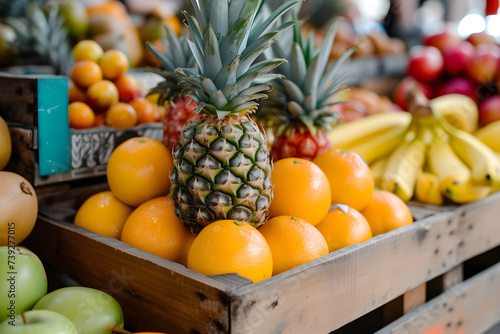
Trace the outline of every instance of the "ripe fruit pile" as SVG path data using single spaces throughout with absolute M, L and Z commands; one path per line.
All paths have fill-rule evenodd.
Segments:
M 463 203 L 478 200 L 497 190 L 500 185 L 500 161 L 492 150 L 471 133 L 477 127 L 477 108 L 473 100 L 461 94 L 450 94 L 436 98 L 428 102 L 422 94 L 417 95 L 410 107 L 410 113 L 398 113 L 373 115 L 360 120 L 340 125 L 332 131 L 330 138 L 336 147 L 353 151 L 359 153 L 371 167 L 377 187 L 396 194 L 405 201 L 414 199 L 425 204 L 442 205 L 447 199 L 455 203 Z M 497 133 L 483 131 L 483 140 L 492 142 L 499 139 Z
M 128 128 L 139 124 L 159 121 L 161 116 L 160 109 L 144 97 L 144 90 L 134 78 L 126 73 L 129 67 L 129 62 L 125 54 L 118 50 L 112 49 L 104 52 L 97 42 L 89 40 L 84 40 L 76 44 L 73 50 L 73 55 L 76 62 L 71 71 L 70 77 L 73 84 L 69 89 L 69 126 L 76 129 L 85 129 L 105 125 L 115 128 Z
M 145 184 L 165 184 L 169 180 L 161 179 L 163 175 L 150 175 L 144 179 L 136 177 L 142 168 L 138 165 L 152 166 L 151 170 L 163 170 L 161 166 L 168 166 L 171 162 L 155 162 L 160 156 L 169 154 L 163 144 L 149 139 L 156 146 L 154 151 L 144 152 L 142 138 L 132 138 L 125 142 L 113 152 L 108 167 L 108 182 L 111 190 L 95 194 L 86 200 L 79 209 L 74 220 L 75 224 L 106 236 L 115 238 L 140 249 L 168 260 L 179 263 L 206 275 L 214 275 L 235 272 L 255 282 L 265 279 L 350 245 L 367 241 L 374 235 L 380 234 L 411 223 L 413 219 L 407 205 L 395 195 L 388 192 L 375 190 L 371 171 L 358 154 L 334 149 L 319 156 L 313 161 L 296 158 L 283 159 L 276 162 L 272 171 L 274 198 L 269 209 L 270 215 L 259 228 L 242 220 L 219 220 L 211 222 L 196 235 L 189 231 L 175 214 L 176 207 L 166 187 L 159 194 L 137 195 L 141 191 L 152 190 Z
M 407 72 L 410 77 L 402 81 L 395 92 L 394 99 L 403 109 L 407 110 L 405 95 L 408 86 L 417 81 L 428 98 L 449 94 L 463 94 L 476 101 L 479 107 L 479 121 L 481 126 L 500 119 L 500 97 L 498 90 L 498 79 L 500 55 L 500 48 L 497 44 L 494 37 L 483 32 L 470 35 L 466 40 L 462 40 L 456 33 L 446 30 L 442 32 L 426 37 L 423 41 L 423 45 L 416 46 L 410 49 Z

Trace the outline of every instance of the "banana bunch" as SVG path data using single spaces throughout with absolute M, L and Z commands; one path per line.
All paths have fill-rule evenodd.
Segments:
M 479 139 L 494 151 L 497 155 L 498 159 L 500 159 L 500 120 L 491 123 L 481 128 L 474 133 L 477 138 Z
M 397 112 L 376 114 L 351 122 L 336 126 L 329 136 L 334 147 L 360 154 L 371 167 L 377 187 L 394 193 L 405 201 L 415 200 L 426 204 L 441 205 L 448 199 L 456 203 L 465 203 L 481 199 L 500 188 L 500 122 L 489 128 L 482 128 L 476 132 L 477 137 L 470 133 L 476 129 L 478 111 L 475 102 L 462 95 L 447 95 L 428 101 L 420 93 L 414 93 L 410 105 L 410 113 Z M 498 149 L 496 154 L 492 148 Z

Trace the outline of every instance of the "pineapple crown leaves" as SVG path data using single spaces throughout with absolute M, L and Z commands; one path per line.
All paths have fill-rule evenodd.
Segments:
M 264 92 L 270 91 L 270 86 L 266 83 L 283 76 L 278 73 L 271 72 L 286 60 L 279 58 L 274 58 L 256 62 L 257 58 L 277 40 L 277 36 L 296 22 L 289 21 L 276 27 L 275 23 L 285 13 L 300 1 L 291 1 L 284 4 L 271 13 L 262 11 L 264 0 L 191 0 L 196 16 L 185 13 L 188 32 L 188 43 L 198 68 L 178 68 L 174 71 L 180 79 L 187 95 L 192 97 L 198 104 L 196 113 L 203 112 L 222 118 L 228 116 L 236 116 L 255 110 L 259 105 L 257 101 L 268 97 Z
M 148 68 L 145 71 L 157 74 L 163 78 L 155 87 L 149 90 L 148 95 L 155 94 L 159 94 L 157 105 L 163 105 L 168 101 L 178 96 L 182 95 L 182 88 L 179 84 L 179 78 L 174 73 L 176 68 L 191 68 L 195 66 L 195 62 L 187 41 L 185 34 L 178 37 L 168 25 L 164 24 L 166 35 L 161 41 L 164 52 L 161 51 L 150 42 L 146 42 L 146 47 L 149 51 L 158 61 L 161 65 L 163 69 L 153 68 Z
M 151 43 L 147 41 L 146 47 L 162 66 L 164 70 L 173 73 L 177 67 L 185 68 L 194 67 L 195 64 L 193 56 L 189 48 L 186 37 L 182 34 L 179 38 L 172 29 L 166 24 L 163 25 L 166 32 L 166 35 L 161 41 L 164 52 L 162 52 Z
M 316 49 L 314 43 L 314 32 L 310 33 L 306 38 L 302 37 L 300 24 L 295 25 L 292 31 L 287 31 L 284 38 L 274 45 L 267 56 L 281 56 L 289 61 L 276 70 L 286 78 L 272 83 L 276 93 L 272 99 L 278 101 L 266 101 L 260 112 L 265 113 L 278 113 L 285 114 L 289 123 L 302 123 L 314 134 L 317 128 L 322 128 L 328 131 L 338 122 L 338 115 L 329 111 L 330 107 L 342 101 L 332 101 L 333 97 L 343 89 L 343 85 L 346 75 L 337 75 L 341 66 L 350 56 L 354 51 L 356 47 L 352 48 L 346 52 L 334 62 L 329 64 L 329 57 L 335 36 L 337 25 L 335 21 L 328 31 L 322 45 Z
M 16 47 L 20 50 L 21 54 L 36 54 L 42 62 L 53 66 L 55 70 L 56 74 L 68 74 L 73 65 L 72 50 L 71 44 L 69 41 L 67 31 L 64 26 L 64 19 L 58 15 L 59 9 L 57 5 L 50 6 L 47 16 L 44 13 L 39 3 L 35 1 L 30 1 L 26 7 L 26 14 L 23 20 L 8 18 L 7 22 L 16 33 L 17 37 L 16 42 Z

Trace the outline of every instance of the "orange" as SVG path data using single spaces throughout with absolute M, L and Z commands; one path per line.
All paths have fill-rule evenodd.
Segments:
M 72 52 L 73 56 L 76 62 L 85 61 L 91 61 L 97 63 L 103 54 L 103 50 L 101 46 L 96 42 L 92 40 L 82 40 L 76 44 L 73 48 Z
M 271 201 L 270 210 L 271 217 L 280 216 L 293 216 L 301 218 L 314 225 L 318 224 L 328 213 L 331 203 L 331 192 L 329 183 L 325 174 L 317 165 L 310 161 L 304 159 L 292 158 L 287 158 L 275 161 L 271 174 L 271 181 L 274 185 L 273 193 L 275 198 Z
M 116 49 L 112 49 L 105 52 L 99 60 L 99 64 L 102 70 L 104 77 L 110 80 L 115 80 L 129 69 L 129 62 L 127 56 L 121 51 Z
M 120 102 L 110 107 L 106 114 L 106 122 L 110 127 L 115 128 L 129 128 L 135 126 L 137 123 L 138 118 L 137 114 L 135 110 L 131 105 L 127 103 Z
M 74 220 L 74 224 L 102 235 L 113 238 L 119 239 L 125 222 L 134 209 L 122 202 L 110 191 L 105 191 L 93 195 L 86 200 L 80 207 L 77 212 Z
M 82 90 L 75 85 L 73 84 L 68 90 L 68 101 L 69 103 L 76 102 L 85 102 L 86 100 L 86 96 L 85 91 Z
M 176 15 L 170 15 L 170 16 L 166 18 L 163 20 L 165 24 L 166 24 L 175 32 L 177 36 L 181 36 L 183 24 L 180 20 Z
M 157 111 L 154 105 L 145 98 L 136 98 L 130 101 L 130 105 L 134 108 L 137 114 L 137 123 L 139 124 L 155 122 L 157 118 Z
M 374 179 L 371 171 L 369 167 L 361 157 L 357 153 L 333 149 L 317 156 L 313 161 L 316 164 L 324 171 L 329 181 L 331 189 L 332 204 L 345 204 L 358 211 L 362 210 L 370 201 L 374 190 Z
M 87 104 L 96 112 L 101 112 L 105 111 L 115 104 L 119 102 L 119 94 L 117 89 L 115 85 L 110 81 L 106 80 L 102 80 L 96 83 L 95 83 L 88 88 L 86 94 L 87 95 L 86 100 Z
M 373 236 L 391 231 L 395 229 L 413 223 L 413 218 L 411 213 L 405 202 L 400 199 L 397 195 L 387 191 L 375 190 L 369 204 L 360 212 L 366 219 L 370 225 Z
M 85 129 L 93 127 L 95 120 L 95 115 L 92 109 L 86 104 L 82 102 L 74 102 L 69 104 L 68 108 L 69 122 L 69 126 L 76 129 Z
M 188 254 L 195 237 L 182 223 L 176 216 L 174 212 L 175 205 L 170 195 L 149 200 L 137 207 L 127 219 L 121 236 L 121 240 L 130 245 L 165 259 L 171 261 L 186 265 Z
M 160 196 L 167 195 L 170 188 L 170 181 L 169 176 L 173 168 L 173 161 L 171 153 L 164 144 L 154 139 L 143 137 L 135 137 L 127 140 L 118 146 L 111 154 L 107 167 L 107 179 L 109 187 L 118 198 L 124 202 L 132 206 L 138 206 L 148 200 Z
M 103 76 L 102 70 L 96 63 L 89 61 L 82 61 L 76 63 L 71 70 L 70 77 L 74 84 L 80 88 L 85 89 L 93 84 L 102 80 Z
M 316 227 L 326 239 L 330 253 L 347 246 L 358 243 L 361 243 L 372 238 L 371 228 L 364 216 L 356 210 L 345 205 L 332 206 L 332 209 L 327 215 Z
M 210 224 L 203 229 L 197 236 L 191 248 L 188 259 L 188 268 L 206 275 L 214 275 L 234 273 L 251 280 L 255 283 L 271 277 L 273 269 L 273 260 L 270 248 L 263 236 L 259 231 L 246 222 L 242 222 L 234 220 L 221 220 Z
M 273 258 L 273 276 L 313 260 L 325 255 L 329 253 L 327 242 L 320 232 L 312 225 L 303 219 L 289 216 L 278 216 L 269 220 L 258 229 L 266 240 L 271 250 Z

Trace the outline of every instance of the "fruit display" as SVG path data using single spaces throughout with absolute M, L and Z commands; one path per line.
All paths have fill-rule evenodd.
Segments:
M 351 21 L 341 16 L 335 18 L 338 22 L 339 32 L 336 36 L 330 52 L 329 60 L 336 60 L 351 48 L 356 47 L 353 56 L 354 58 L 369 57 L 380 57 L 394 55 L 403 55 L 407 49 L 405 42 L 398 38 L 388 36 L 384 31 L 380 30 L 364 34 L 358 34 Z M 307 36 L 311 31 L 315 31 L 315 45 L 322 45 L 327 34 L 326 24 L 318 27 L 313 24 L 309 23 L 304 25 L 302 35 Z M 312 17 L 308 21 L 315 21 Z M 305 12 L 301 15 L 307 15 Z
M 71 55 L 71 48 L 80 41 L 87 39 L 97 42 L 105 51 L 113 49 L 119 50 L 126 56 L 132 68 L 147 65 L 155 65 L 145 47 L 145 41 L 157 42 L 162 35 L 162 27 L 164 23 L 170 26 L 180 35 L 182 24 L 175 14 L 178 6 L 174 6 L 167 12 L 141 12 L 117 0 L 87 2 L 79 0 L 44 0 L 36 1 L 18 0 L 14 6 L 7 1 L 4 5 L 6 11 L 1 14 L 7 19 L 1 30 L 3 38 L 9 43 L 0 49 L 4 57 L 0 61 L 1 66 L 24 65 L 49 65 L 56 74 L 68 75 L 73 63 Z
M 385 312 L 414 292 L 427 301 L 434 292 L 425 290 L 431 279 L 446 297 L 444 283 L 452 270 L 463 272 L 463 261 L 474 264 L 475 257 L 500 245 L 500 230 L 491 224 L 494 213 L 481 211 L 498 203 L 500 187 L 500 119 L 498 91 L 489 85 L 496 80 L 500 46 L 478 33 L 466 40 L 447 33 L 431 36 L 408 53 L 408 74 L 394 92 L 394 100 L 363 87 L 349 87 L 342 72 L 351 56 L 396 55 L 405 49 L 398 40 L 374 33 L 363 40 L 350 31 L 342 19 L 334 20 L 324 35 L 298 19 L 302 4 L 299 0 L 277 2 L 229 0 L 191 1 L 192 13 L 184 12 L 186 29 L 156 12 L 144 20 L 131 21 L 128 5 L 112 0 L 72 7 L 70 0 L 36 8 L 47 26 L 60 32 L 71 49 L 72 63 L 68 70 L 68 119 L 72 134 L 87 134 L 94 139 L 69 140 L 76 154 L 98 147 L 107 149 L 84 168 L 92 169 L 97 158 L 104 160 L 99 176 L 80 183 L 76 172 L 56 185 L 34 187 L 20 175 L 2 170 L 17 153 L 19 137 L 0 117 L 0 272 L 0 299 L 0 333 L 125 334 L 144 325 L 142 334 L 162 334 L 151 329 L 180 333 L 225 332 L 301 332 L 313 322 L 315 332 L 331 332 L 374 310 L 383 318 L 375 332 L 386 326 Z M 155 79 L 142 86 L 129 69 L 143 62 L 147 50 L 152 67 L 142 70 Z M 12 124 L 23 127 L 36 145 L 41 143 L 37 119 L 31 124 Z M 134 132 L 150 121 L 159 140 Z M 489 287 L 496 283 L 499 264 L 488 268 Z M 470 282 L 454 288 L 462 295 Z M 43 160 L 34 149 L 29 158 Z M 76 20 L 78 10 L 87 14 Z M 22 29 L 31 25 L 29 16 Z
M 483 126 L 499 118 L 497 110 L 499 98 L 497 87 L 498 60 L 500 59 L 500 49 L 493 36 L 489 35 L 484 32 L 475 33 L 463 40 L 454 32 L 448 29 L 438 33 L 423 38 L 422 45 L 413 46 L 408 52 L 408 58 L 407 77 L 399 84 L 394 93 L 394 101 L 407 111 L 407 107 L 404 95 L 408 87 L 418 84 L 428 98 L 451 94 L 461 94 L 469 97 L 475 101 L 480 109 L 478 126 Z
M 69 89 L 69 126 L 76 129 L 86 129 L 98 126 L 106 125 L 112 128 L 130 128 L 140 124 L 159 121 L 161 116 L 158 108 L 145 98 L 145 90 L 134 77 L 126 73 L 129 67 L 129 62 L 125 54 L 118 50 L 112 49 L 104 52 L 100 45 L 91 40 L 82 40 L 73 49 L 73 56 L 76 62 L 71 70 L 70 77 L 73 85 Z
M 429 204 L 440 205 L 445 197 L 455 203 L 465 203 L 483 198 L 498 189 L 500 163 L 493 151 L 470 132 L 475 130 L 477 123 L 477 108 L 473 100 L 463 95 L 452 94 L 436 98 L 429 103 L 421 91 L 415 95 L 413 90 L 409 97 L 418 96 L 410 106 L 410 115 L 399 113 L 393 114 L 390 122 L 391 115 L 383 114 L 373 116 L 339 126 L 332 131 L 331 139 L 337 147 L 359 153 L 372 168 L 377 187 L 396 194 L 405 201 L 413 199 Z M 353 129 L 359 130 L 354 135 Z

